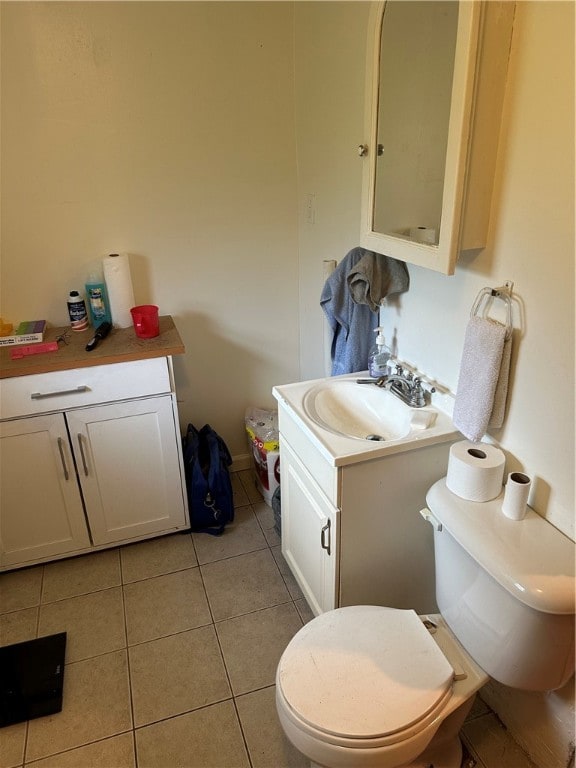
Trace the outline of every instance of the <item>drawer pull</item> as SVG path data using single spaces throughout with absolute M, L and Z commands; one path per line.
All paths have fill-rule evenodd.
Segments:
M 82 462 L 84 473 L 87 478 L 89 474 L 85 455 L 82 440 L 82 435 L 80 432 L 77 437 L 78 437 L 78 443 L 80 451 Z
M 53 397 L 72 394 L 79 393 L 83 393 L 89 391 L 89 387 L 86 385 L 81 385 L 77 387 L 72 389 L 43 393 L 38 392 L 34 393 L 30 396 L 32 400 L 38 400 Z
M 65 459 L 63 443 L 64 444 L 63 438 L 59 437 L 57 441 L 62 464 L 65 478 L 67 482 L 69 479 L 69 474 Z
M 330 534 L 331 522 L 329 519 L 326 524 L 322 527 L 321 532 L 321 545 L 322 549 L 326 550 L 328 555 L 332 554 L 331 553 L 331 538 Z M 325 542 L 327 538 L 327 543 Z

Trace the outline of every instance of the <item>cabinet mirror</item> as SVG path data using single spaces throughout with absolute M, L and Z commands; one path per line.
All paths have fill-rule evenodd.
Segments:
M 436 0 L 388 0 L 374 5 L 370 20 L 367 68 L 366 151 L 365 159 L 361 245 L 374 251 L 448 274 L 453 273 L 459 251 L 475 81 L 481 24 L 481 3 L 476 1 Z

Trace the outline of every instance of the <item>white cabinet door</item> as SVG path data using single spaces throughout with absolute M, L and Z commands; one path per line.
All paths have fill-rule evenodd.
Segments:
M 94 546 L 187 527 L 183 494 L 185 485 L 181 472 L 180 452 L 172 395 L 80 409 L 66 413 L 81 486 Z
M 320 490 L 285 440 L 282 444 L 281 475 L 282 501 L 282 552 L 315 615 L 337 607 L 339 546 L 339 510 L 332 505 Z
M 83 550 L 91 547 L 63 414 L 50 414 L 0 423 L 1 480 L 0 493 L 0 567 L 25 565 L 31 561 Z

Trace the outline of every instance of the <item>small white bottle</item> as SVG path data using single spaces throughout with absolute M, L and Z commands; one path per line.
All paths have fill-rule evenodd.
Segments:
M 383 328 L 380 326 L 375 329 L 375 333 L 377 334 L 375 344 L 369 353 L 368 366 L 370 376 L 374 378 L 379 378 L 388 374 L 388 363 L 391 356 L 391 352 L 390 348 L 386 346 L 385 339 L 383 332 Z
M 71 291 L 67 302 L 70 321 L 71 329 L 77 331 L 82 331 L 88 328 L 88 319 L 85 301 L 80 295 L 78 291 Z

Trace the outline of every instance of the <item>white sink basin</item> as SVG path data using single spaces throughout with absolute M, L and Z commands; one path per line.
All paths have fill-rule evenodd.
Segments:
M 407 437 L 414 430 L 424 430 L 434 426 L 438 412 L 431 408 L 413 408 L 403 403 L 396 395 L 373 384 L 358 384 L 354 379 L 340 380 L 336 378 L 322 381 L 307 391 L 303 399 L 303 409 L 307 416 L 317 425 L 336 434 L 355 439 L 379 442 L 397 440 Z
M 297 382 L 273 387 L 273 394 L 279 404 L 280 434 L 297 450 L 304 464 L 310 460 L 309 446 L 314 446 L 332 466 L 344 466 L 456 439 L 459 435 L 449 415 L 451 403 L 445 401 L 453 399 L 437 391 L 432 397 L 437 401 L 422 408 L 412 408 L 388 391 L 373 384 L 357 384 L 355 379 L 367 377 L 367 372 Z M 301 441 L 301 433 L 307 436 Z

